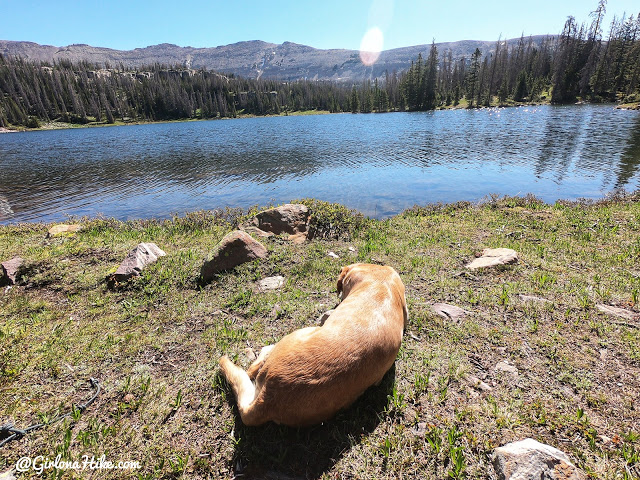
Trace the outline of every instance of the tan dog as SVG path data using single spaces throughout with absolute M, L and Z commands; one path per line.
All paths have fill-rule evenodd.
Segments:
M 254 426 L 270 421 L 291 426 L 307 426 L 319 423 L 330 418 L 338 411 L 349 406 L 369 387 L 380 382 L 394 362 L 400 347 L 404 328 L 408 318 L 404 286 L 398 274 L 392 267 L 366 264 L 356 264 L 343 267 L 338 279 L 337 288 L 343 299 L 322 326 L 299 329 L 281 339 L 277 344 L 264 347 L 259 356 L 246 372 L 232 363 L 226 355 L 219 362 L 224 375 L 234 391 L 242 420 L 245 425 Z

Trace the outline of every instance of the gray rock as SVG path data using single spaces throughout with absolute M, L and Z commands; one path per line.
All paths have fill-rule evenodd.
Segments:
M 279 207 L 269 209 L 259 213 L 247 222 L 242 228 L 245 229 L 253 227 L 263 231 L 272 233 L 276 235 L 286 233 L 299 238 L 298 234 L 307 232 L 310 214 L 309 210 L 305 205 L 297 204 L 286 204 Z
M 494 371 L 507 374 L 511 376 L 516 377 L 518 376 L 518 370 L 515 366 L 505 363 L 507 362 L 501 361 L 494 367 Z
M 472 375 L 463 375 L 463 380 L 468 384 L 473 387 L 483 392 L 487 392 L 492 390 L 492 387 L 483 381 L 476 377 Z
M 244 231 L 236 230 L 226 235 L 217 245 L 212 253 L 204 262 L 201 268 L 201 279 L 206 282 L 211 281 L 216 274 L 233 268 L 246 262 L 256 259 L 266 258 L 267 254 L 267 249 L 259 242 L 254 239 Z
M 522 302 L 526 302 L 542 304 L 550 304 L 553 303 L 549 300 L 542 298 L 534 296 L 521 294 L 520 293 L 519 297 Z
M 505 445 L 494 450 L 493 459 L 493 465 L 499 480 L 530 480 L 537 479 L 560 480 L 580 480 L 584 478 L 582 474 L 571 462 L 565 453 L 551 446 L 537 442 L 530 438 Z
M 328 256 L 335 259 L 339 259 L 339 257 L 335 252 L 331 251 L 330 250 L 327 254 L 327 256 Z
M 15 284 L 17 277 L 18 272 L 23 263 L 23 259 L 20 257 L 14 257 L 13 259 L 0 263 L 2 270 L 3 278 L 6 279 L 6 282 L 11 285 Z
M 157 261 L 158 258 L 167 255 L 154 243 L 141 243 L 129 252 L 112 277 L 112 279 L 118 282 L 123 282 L 135 276 L 139 276 L 142 271 L 149 265 Z
M 282 276 L 275 276 L 269 277 L 263 279 L 258 282 L 258 288 L 263 291 L 270 290 L 275 290 L 281 288 L 284 284 L 285 278 Z
M 470 312 L 456 306 L 443 303 L 436 303 L 431 306 L 431 309 L 437 314 L 447 319 L 458 320 L 462 318 Z
M 322 326 L 330 316 L 335 310 L 336 309 L 332 309 L 330 310 L 325 312 L 317 319 L 318 324 Z
M 484 249 L 481 256 L 475 259 L 465 266 L 468 269 L 473 270 L 514 263 L 518 261 L 518 255 L 516 251 L 506 248 L 499 248 L 495 249 Z
M 599 311 L 607 314 L 628 320 L 640 320 L 640 314 L 632 311 L 617 307 L 601 304 L 595 305 Z

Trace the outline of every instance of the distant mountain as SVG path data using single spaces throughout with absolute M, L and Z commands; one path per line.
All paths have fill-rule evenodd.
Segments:
M 203 68 L 250 78 L 276 78 L 284 80 L 310 79 L 355 82 L 384 76 L 385 72 L 402 71 L 408 68 L 421 52 L 426 59 L 430 48 L 429 44 L 406 47 L 383 51 L 375 65 L 368 67 L 363 65 L 356 50 L 338 49 L 320 49 L 284 41 L 281 45 L 259 41 L 248 41 L 210 48 L 181 47 L 173 44 L 162 44 L 125 51 L 79 44 L 57 47 L 28 42 L 0 40 L 0 55 L 17 56 L 30 60 L 51 62 L 65 59 L 74 62 L 87 61 L 103 65 L 109 63 L 112 67 L 122 64 L 128 67 L 138 67 L 157 63 L 169 65 L 180 64 L 194 69 Z M 494 50 L 496 41 L 466 41 L 436 43 L 440 55 L 451 49 L 454 60 L 464 56 L 469 57 L 478 47 L 485 55 Z M 535 43 L 540 44 L 547 36 L 538 35 L 530 38 Z M 506 41 L 509 46 L 517 43 L 520 39 L 511 39 Z

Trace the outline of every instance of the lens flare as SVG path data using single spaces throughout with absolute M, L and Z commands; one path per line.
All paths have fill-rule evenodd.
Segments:
M 377 27 L 371 27 L 365 34 L 362 39 L 360 47 L 360 58 L 363 64 L 367 66 L 373 65 L 378 59 L 383 48 L 384 38 L 382 31 Z

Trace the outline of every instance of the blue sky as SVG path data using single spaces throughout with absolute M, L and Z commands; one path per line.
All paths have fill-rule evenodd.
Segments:
M 361 0 L 281 1 L 157 0 L 153 1 L 91 0 L 0 0 L 0 39 L 29 41 L 58 46 L 80 43 L 120 49 L 130 49 L 167 42 L 182 46 L 211 47 L 247 40 L 262 40 L 275 43 L 290 41 L 320 48 L 359 48 L 363 37 L 369 28 L 378 27 L 383 34 L 383 49 L 387 49 L 426 43 L 462 40 L 491 40 L 527 35 L 559 33 L 568 15 L 573 15 L 580 22 L 589 20 L 589 13 L 597 7 L 597 0 L 538 0 L 534 2 L 515 0 L 480 1 L 476 0 L 417 1 L 397 0 Z M 608 0 L 605 32 L 613 15 L 637 15 L 640 10 L 639 0 Z

